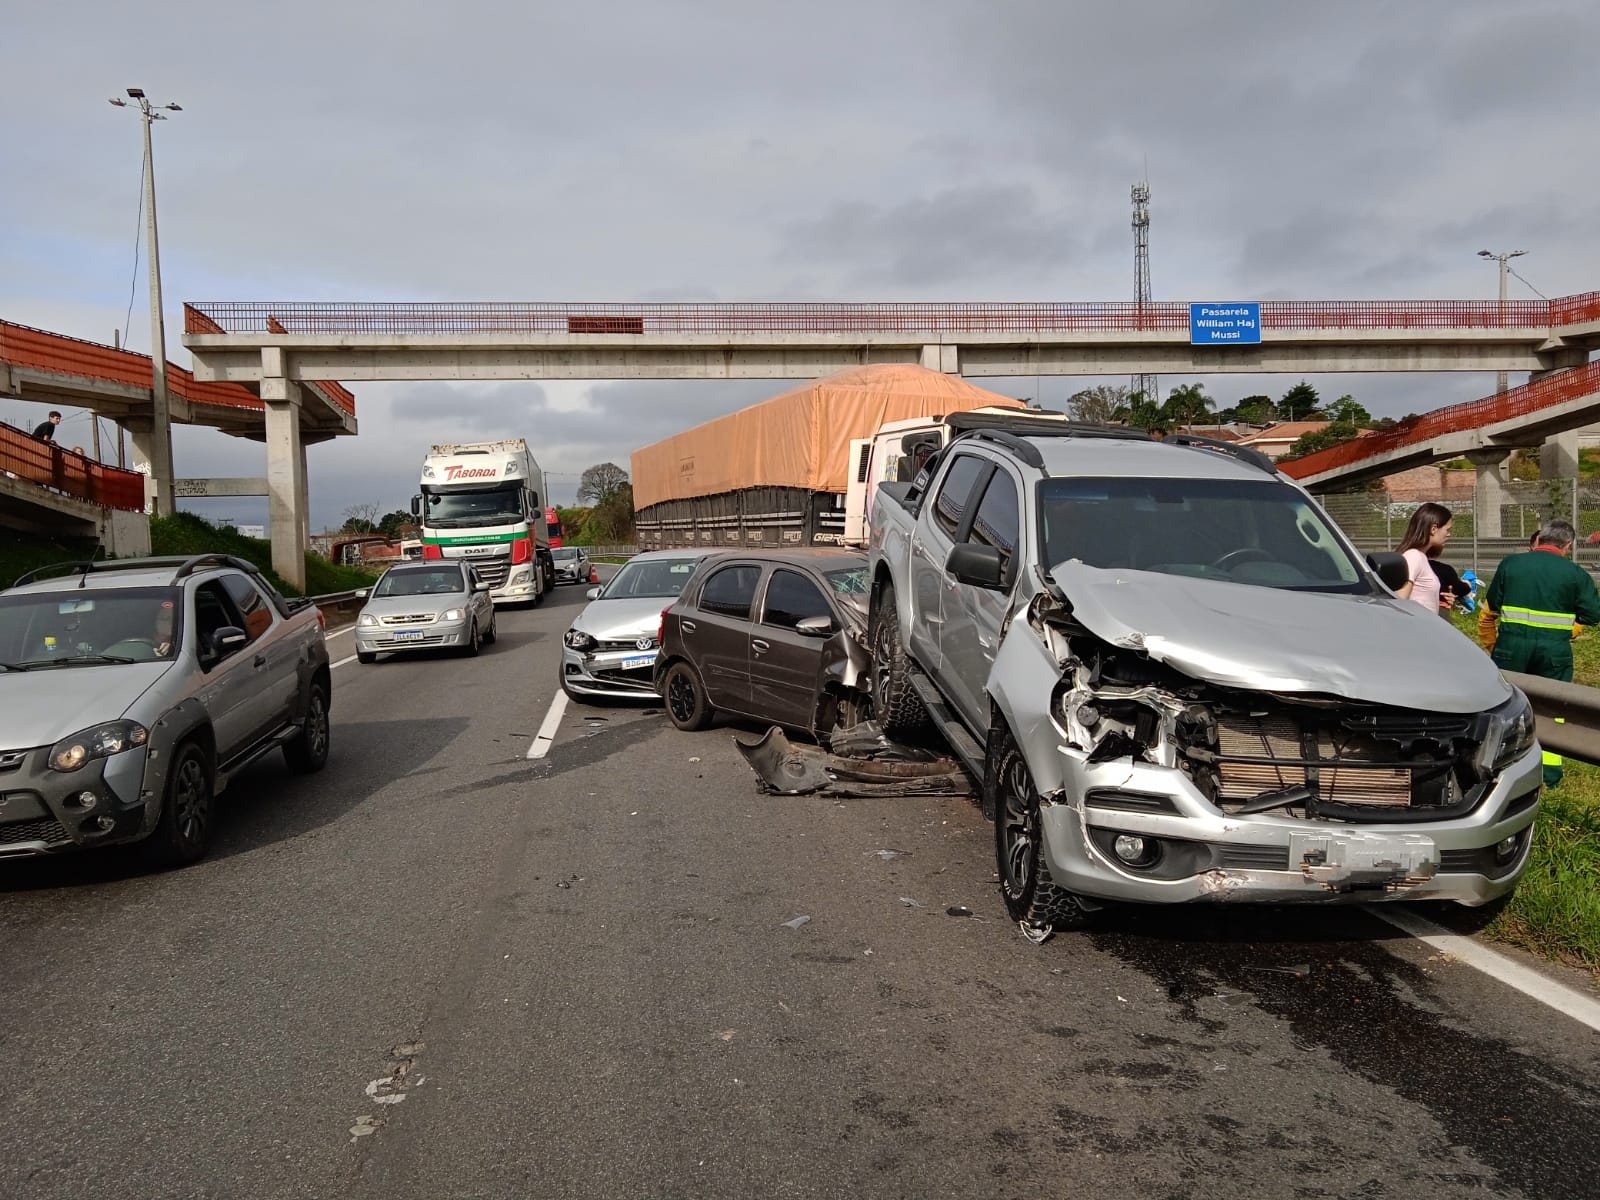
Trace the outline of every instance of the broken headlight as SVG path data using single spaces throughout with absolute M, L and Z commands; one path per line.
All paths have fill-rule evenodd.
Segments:
M 567 647 L 580 651 L 586 651 L 591 649 L 598 643 L 590 635 L 579 629 L 573 628 L 567 631 L 564 636 L 564 642 Z
M 1526 696 L 1519 689 L 1513 689 L 1514 693 L 1511 699 L 1488 714 L 1485 735 L 1477 753 L 1475 764 L 1484 778 L 1496 774 L 1531 749 L 1535 740 L 1535 722 L 1533 710 Z

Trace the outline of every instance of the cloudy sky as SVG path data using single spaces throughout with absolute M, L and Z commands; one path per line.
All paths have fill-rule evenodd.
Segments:
M 1600 170 L 1592 152 L 1600 101 L 1600 7 L 1591 0 L 1380 0 L 1079 3 L 1074 0 L 812 0 L 804 4 L 615 0 L 603 5 L 276 0 L 268 5 L 76 2 L 7 6 L 0 97 L 7 109 L 0 202 L 0 318 L 149 349 L 144 272 L 132 287 L 141 147 L 136 116 L 105 103 L 133 84 L 185 108 L 155 130 L 169 352 L 180 363 L 183 300 L 1128 299 L 1133 289 L 1128 187 L 1149 169 L 1155 298 L 1492 298 L 1497 278 L 1477 249 L 1527 249 L 1515 266 L 1547 296 L 1600 288 Z M 360 436 L 311 450 L 313 522 L 335 522 L 351 503 L 407 504 L 421 451 L 431 440 L 521 434 L 535 440 L 557 500 L 570 499 L 582 468 L 786 387 L 782 383 L 359 384 Z M 1327 396 L 1351 391 L 1379 416 L 1423 410 L 1491 391 L 1492 375 L 1316 378 Z M 180 474 L 262 474 L 260 445 L 184 428 L 175 437 Z M 1205 380 L 1219 401 L 1285 389 L 1293 378 L 1233 376 Z M 1059 406 L 1084 380 L 1024 379 L 989 384 Z M 0 398 L 0 421 L 32 422 L 38 410 Z M 88 420 L 70 416 L 62 440 L 88 445 Z M 259 521 L 249 500 L 212 514 Z

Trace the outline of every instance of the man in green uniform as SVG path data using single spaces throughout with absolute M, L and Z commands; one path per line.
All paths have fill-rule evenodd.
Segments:
M 1503 669 L 1569 682 L 1573 679 L 1572 639 L 1575 622 L 1588 627 L 1600 623 L 1600 593 L 1589 573 L 1568 558 L 1576 534 L 1569 521 L 1553 520 L 1544 525 L 1536 536 L 1532 550 L 1505 558 L 1495 572 L 1486 597 L 1487 620 L 1479 624 L 1493 661 Z M 1547 751 L 1543 755 L 1543 783 L 1554 788 L 1562 778 L 1561 758 Z

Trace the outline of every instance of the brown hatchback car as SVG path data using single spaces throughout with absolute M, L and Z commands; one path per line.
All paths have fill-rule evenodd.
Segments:
M 839 550 L 777 550 L 755 554 L 728 554 L 709 557 L 686 584 L 678 600 L 663 614 L 660 649 L 653 680 L 673 724 L 684 730 L 703 729 L 718 710 L 824 736 L 838 725 L 848 726 L 870 716 L 869 663 L 865 647 L 866 559 L 862 553 Z

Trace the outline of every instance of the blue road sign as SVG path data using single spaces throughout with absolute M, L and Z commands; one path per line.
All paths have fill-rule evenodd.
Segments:
M 1261 343 L 1260 302 L 1242 302 L 1238 303 L 1190 303 L 1190 342 L 1195 345 L 1224 345 L 1257 344 Z

